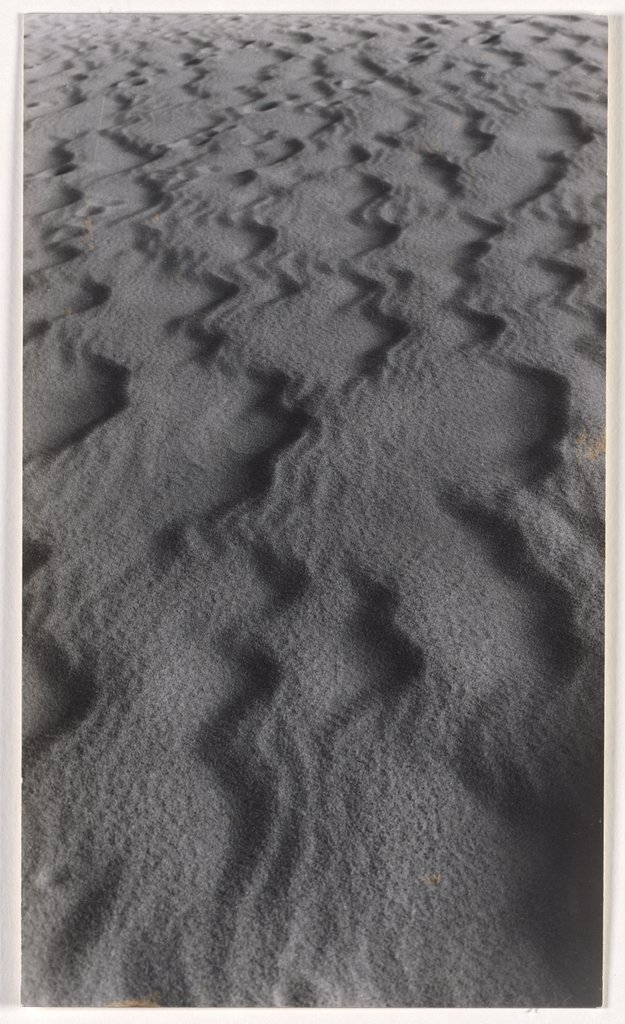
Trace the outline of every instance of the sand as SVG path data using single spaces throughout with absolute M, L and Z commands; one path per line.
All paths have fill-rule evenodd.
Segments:
M 298 1006 L 593 1006 L 601 1000 L 601 930 L 606 110 L 606 19 L 571 17 L 35 15 L 26 19 L 25 149 L 23 1002 L 29 1005 Z

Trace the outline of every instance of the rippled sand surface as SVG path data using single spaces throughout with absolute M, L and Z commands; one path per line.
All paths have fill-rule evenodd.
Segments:
M 595 1005 L 601 997 L 601 891 L 606 20 L 556 17 L 36 15 L 26 20 L 24 453 L 25 457 L 23 1002 L 31 1005 L 354 1006 Z

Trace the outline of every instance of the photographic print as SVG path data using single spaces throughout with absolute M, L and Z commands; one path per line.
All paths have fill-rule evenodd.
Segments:
M 605 350 L 607 18 L 563 15 L 129 14 L 28 14 L 24 20 L 24 198 L 22 1003 L 29 1006 L 288 1007 L 593 1007 L 602 1001 Z

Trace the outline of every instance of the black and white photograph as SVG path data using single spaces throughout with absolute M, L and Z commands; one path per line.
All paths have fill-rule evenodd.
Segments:
M 24 1007 L 598 1008 L 603 1002 L 607 117 L 608 18 L 594 13 L 387 13 L 381 12 L 31 13 L 23 19 L 23 451 L 21 1000 Z

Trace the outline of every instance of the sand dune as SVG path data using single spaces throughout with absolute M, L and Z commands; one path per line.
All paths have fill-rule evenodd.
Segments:
M 601 900 L 606 21 L 599 18 L 557 17 L 31 15 L 25 28 L 24 679 L 23 1001 L 30 1005 L 595 1006 L 601 997 Z

